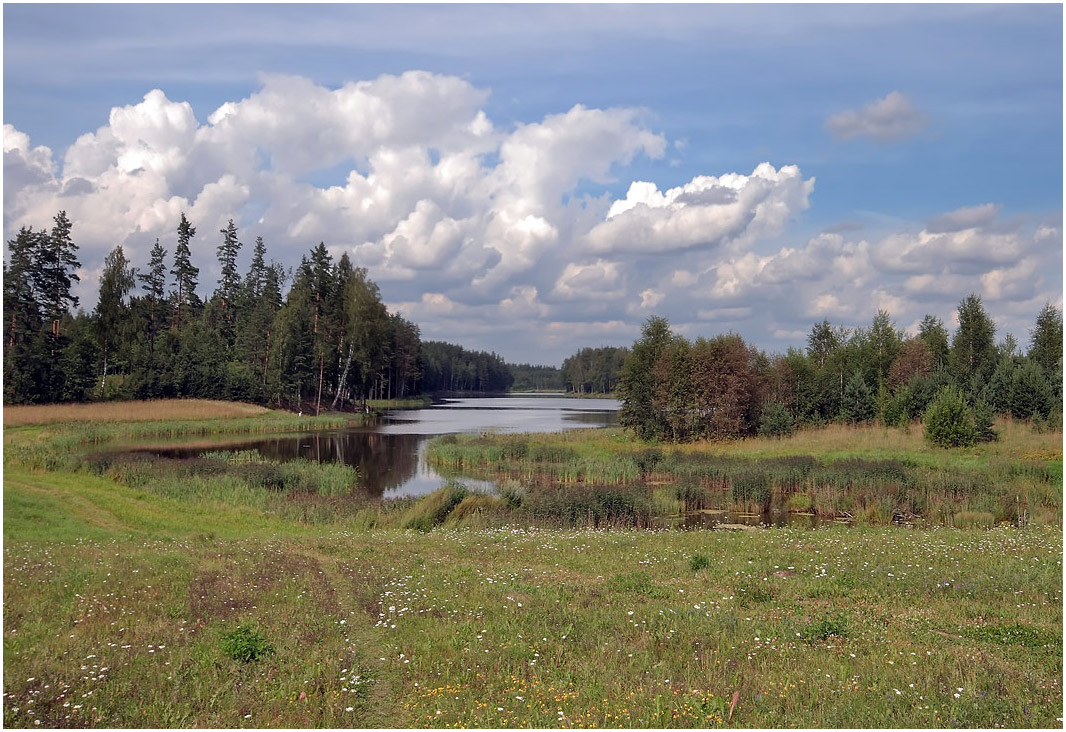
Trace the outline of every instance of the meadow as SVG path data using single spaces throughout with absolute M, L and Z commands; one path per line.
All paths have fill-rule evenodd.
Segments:
M 4 429 L 4 726 L 209 727 L 1049 727 L 1062 725 L 1062 519 L 986 527 L 860 525 L 725 532 L 538 523 L 520 508 L 531 497 L 468 493 L 459 481 L 419 501 L 364 505 L 346 497 L 359 475 L 331 466 L 268 463 L 248 453 L 206 455 L 186 465 L 101 456 L 83 428 L 70 425 Z M 1005 442 L 980 455 L 951 454 L 946 460 L 979 468 L 1051 448 L 1019 432 L 1021 447 Z M 690 447 L 682 451 L 718 450 L 776 459 L 799 447 L 781 444 Z M 604 438 L 621 453 L 644 450 L 617 435 L 574 435 L 577 452 Z M 66 454 L 46 464 L 22 443 L 62 446 Z M 131 422 L 109 427 L 110 440 L 152 432 Z M 254 430 L 287 424 L 288 416 L 259 415 Z M 1061 452 L 1045 455 L 1041 464 L 1061 467 Z M 841 459 L 889 460 L 892 455 L 848 455 Z

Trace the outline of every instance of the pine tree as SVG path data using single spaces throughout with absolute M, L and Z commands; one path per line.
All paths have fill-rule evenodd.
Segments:
M 953 374 L 964 389 L 968 388 L 972 391 L 973 387 L 989 375 L 996 362 L 996 352 L 994 342 L 995 325 L 987 314 L 979 296 L 972 294 L 959 304 L 958 310 L 959 326 L 953 339 L 949 358 Z
M 217 254 L 221 267 L 220 279 L 212 299 L 217 312 L 217 321 L 215 325 L 228 351 L 236 340 L 234 322 L 241 305 L 242 283 L 238 273 L 236 261 L 241 246 L 234 221 L 230 219 L 226 228 L 219 231 L 223 234 L 223 239 L 217 250 Z
M 1032 333 L 1028 357 L 1040 365 L 1046 373 L 1053 374 L 1057 370 L 1061 370 L 1061 360 L 1063 356 L 1063 313 L 1048 303 L 1038 316 Z
M 861 372 L 856 371 L 846 384 L 841 407 L 841 416 L 848 423 L 864 423 L 873 420 L 877 412 L 877 406 L 874 394 L 862 376 Z
M 949 335 L 941 320 L 935 316 L 926 314 L 919 326 L 919 338 L 927 345 L 932 361 L 932 368 L 935 370 L 947 368 L 949 357 Z
M 145 301 L 148 309 L 149 327 L 149 353 L 154 353 L 156 335 L 159 329 L 158 325 L 162 310 L 165 293 L 166 279 L 165 251 L 157 238 L 150 254 L 148 270 L 145 274 L 138 274 L 137 277 L 145 294 Z
M 26 403 L 42 400 L 42 367 L 44 360 L 40 352 L 43 345 L 43 310 L 35 291 L 35 284 L 39 277 L 37 269 L 40 249 L 44 235 L 24 226 L 8 244 L 11 266 L 4 266 L 3 288 L 4 336 L 4 400 L 10 403 Z
M 190 241 L 196 235 L 196 229 L 190 223 L 183 212 L 177 229 L 178 239 L 174 256 L 174 266 L 170 273 L 174 276 L 176 289 L 175 296 L 176 311 L 175 327 L 180 331 L 182 327 L 184 309 L 184 322 L 188 323 L 192 318 L 195 310 L 199 308 L 201 302 L 195 292 L 198 282 L 199 268 L 192 266 L 191 259 Z

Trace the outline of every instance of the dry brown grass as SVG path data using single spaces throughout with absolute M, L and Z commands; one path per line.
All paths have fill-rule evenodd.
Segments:
M 3 411 L 3 427 L 51 424 L 65 422 L 132 422 L 168 420 L 172 421 L 243 418 L 267 414 L 270 410 L 263 407 L 236 402 L 190 399 L 161 400 L 19 406 L 4 406 Z

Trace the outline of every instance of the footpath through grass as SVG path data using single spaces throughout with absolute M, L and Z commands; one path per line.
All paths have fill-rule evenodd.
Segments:
M 742 532 L 563 529 L 486 525 L 484 514 L 453 507 L 444 525 L 425 532 L 380 527 L 410 525 L 449 501 L 447 492 L 390 509 L 353 509 L 326 488 L 317 513 L 292 513 L 277 508 L 311 501 L 306 480 L 343 483 L 351 478 L 309 468 L 234 464 L 261 475 L 259 488 L 243 490 L 231 474 L 189 474 L 145 483 L 127 470 L 46 469 L 4 456 L 4 724 L 8 727 L 989 727 L 1060 727 L 1062 710 L 1062 535 L 1060 526 L 907 529 L 889 526 L 768 529 Z M 265 499 L 265 490 L 292 491 Z

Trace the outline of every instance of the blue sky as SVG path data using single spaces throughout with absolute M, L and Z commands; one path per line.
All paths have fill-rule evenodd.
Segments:
M 233 217 L 246 244 L 262 234 L 272 257 L 292 266 L 318 240 L 370 270 L 388 304 L 422 325 L 423 336 L 497 350 L 510 360 L 557 363 L 582 345 L 628 345 L 647 316 L 660 313 L 691 338 L 734 330 L 768 351 L 803 344 L 811 324 L 824 318 L 848 326 L 868 325 L 879 307 L 888 310 L 900 329 L 912 329 L 926 312 L 950 322 L 959 300 L 977 291 L 999 328 L 1024 342 L 1043 303 L 1062 304 L 1062 5 L 623 5 L 107 5 L 4 5 L 4 12 L 5 240 L 22 225 L 45 226 L 60 207 L 69 211 L 82 249 L 84 306 L 95 303 L 95 279 L 107 250 L 119 243 L 142 266 L 156 237 L 171 251 L 178 214 L 184 209 L 197 226 L 202 290 L 214 288 L 216 231 Z

